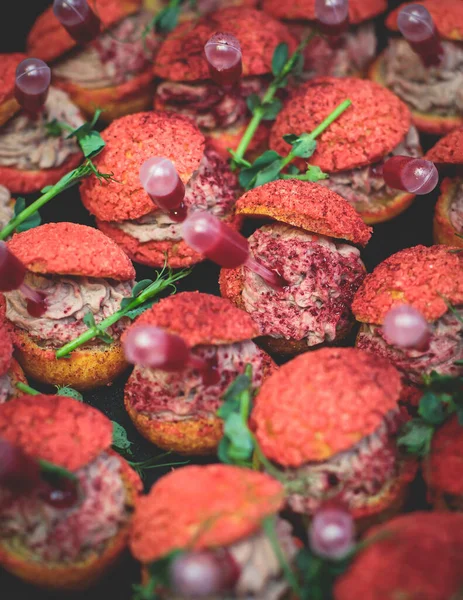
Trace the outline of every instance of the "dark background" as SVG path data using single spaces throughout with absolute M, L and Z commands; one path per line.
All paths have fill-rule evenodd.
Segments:
M 432 216 L 437 193 L 424 197 L 418 197 L 412 206 L 404 213 L 390 222 L 375 226 L 372 238 L 362 255 L 369 272 L 382 260 L 401 249 L 419 244 L 432 245 Z M 139 567 L 127 555 L 104 581 L 89 591 L 78 594 L 66 595 L 62 593 L 54 594 L 27 586 L 7 574 L 0 572 L 0 600 L 26 599 L 45 600 L 49 598 L 66 597 L 82 600 L 98 600 L 102 599 L 127 600 L 131 599 L 131 585 L 139 580 Z M 0 22 L 0 52 L 24 51 L 26 36 L 35 19 L 51 2 L 47 0 L 11 0 L 5 4 Z M 112 419 L 122 424 L 127 430 L 129 439 L 133 442 L 134 460 L 143 460 L 159 452 L 138 434 L 125 412 L 123 405 L 123 386 L 129 374 L 126 374 L 109 387 L 85 393 L 85 401 L 101 410 Z M 54 199 L 40 211 L 43 222 L 71 221 L 89 225 L 95 224 L 80 202 L 77 186 Z M 195 267 L 193 273 L 185 280 L 179 282 L 178 291 L 197 290 L 218 295 L 218 269 L 214 264 L 207 262 Z M 169 469 L 156 469 L 148 472 L 145 478 L 145 486 L 148 490 L 154 481 Z M 387 39 L 382 19 L 378 19 L 377 27 L 380 50 L 384 47 Z M 152 278 L 153 272 L 150 268 L 137 266 L 137 279 Z M 50 389 L 30 381 L 32 386 L 50 393 Z M 432 139 L 422 140 L 426 150 L 432 143 Z M 399 2 L 393 1 L 388 3 L 390 8 L 397 6 Z M 173 461 L 182 459 L 173 455 L 167 458 Z M 27 200 L 34 200 L 38 195 L 31 195 Z

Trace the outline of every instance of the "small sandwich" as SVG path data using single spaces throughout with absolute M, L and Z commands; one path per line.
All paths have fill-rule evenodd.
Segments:
M 164 299 L 140 316 L 126 333 L 144 325 L 155 326 L 182 337 L 195 356 L 205 360 L 218 375 L 212 382 L 204 381 L 201 372 L 189 366 L 182 370 L 171 372 L 139 366 L 136 366 L 125 387 L 125 405 L 130 417 L 142 435 L 161 448 L 185 454 L 210 454 L 215 452 L 223 434 L 222 420 L 216 415 L 227 389 L 237 376 L 244 373 L 247 363 L 252 366 L 253 389 L 258 389 L 266 377 L 276 370 L 273 360 L 251 340 L 259 335 L 259 330 L 251 317 L 222 298 L 196 292 L 184 292 Z
M 437 142 L 427 153 L 425 158 L 437 164 L 439 170 L 446 172 L 449 176 L 444 178 L 441 184 L 439 198 L 435 208 L 434 221 L 434 243 L 463 247 L 463 127 L 448 134 Z
M 425 67 L 420 57 L 403 37 L 399 35 L 397 23 L 398 12 L 405 4 L 393 11 L 385 23 L 397 36 L 390 39 L 388 47 L 371 67 L 370 78 L 388 87 L 402 99 L 410 108 L 414 124 L 421 133 L 443 135 L 463 124 L 463 47 L 461 43 L 463 36 L 463 3 L 453 0 L 423 0 L 418 3 L 428 10 L 442 39 L 443 56 L 438 66 Z
M 28 36 L 27 43 L 28 55 L 50 62 L 55 84 L 70 95 L 73 101 L 90 117 L 97 108 L 103 109 L 101 119 L 108 122 L 120 116 L 149 108 L 153 93 L 152 76 L 152 65 L 159 40 L 151 28 L 146 31 L 152 19 L 152 14 L 142 8 L 142 0 L 94 0 L 88 4 L 101 22 L 101 32 L 93 41 L 84 46 L 79 45 L 67 32 L 55 16 L 51 7 L 38 17 Z
M 355 317 L 362 324 L 356 342 L 358 347 L 389 359 L 405 376 L 406 381 L 418 385 L 423 382 L 423 375 L 429 374 L 433 371 L 443 375 L 463 375 L 463 366 L 455 363 L 463 359 L 463 254 L 447 246 L 437 245 L 432 247 L 417 246 L 403 250 L 391 256 L 377 266 L 371 274 L 367 275 L 363 283 L 355 295 L 352 307 Z M 428 346 L 420 350 L 400 348 L 390 344 L 386 340 L 381 327 L 390 309 L 401 304 L 408 304 L 423 314 L 429 324 L 431 336 Z
M 406 499 L 409 485 L 414 478 L 417 466 L 415 459 L 402 459 L 399 455 L 396 442 L 397 432 L 404 418 L 398 404 L 402 387 L 400 374 L 387 360 L 354 348 L 327 348 L 304 354 L 287 363 L 265 381 L 256 397 L 250 423 L 262 452 L 280 471 L 285 481 L 288 507 L 295 513 L 313 515 L 324 503 L 335 501 L 345 505 L 361 530 L 400 511 Z
M 168 213 L 159 209 L 153 202 L 142 186 L 139 176 L 140 170 L 145 161 L 154 157 L 166 158 L 173 162 L 180 178 L 185 186 L 184 204 L 187 209 L 207 210 L 235 227 L 240 223 L 235 222 L 234 206 L 239 188 L 236 176 L 225 161 L 213 150 L 204 146 L 204 137 L 195 124 L 188 118 L 163 112 L 145 112 L 126 116 L 114 122 L 101 134 L 107 146 L 93 161 L 100 171 L 113 173 L 115 181 L 101 185 L 96 177 L 86 178 L 80 188 L 83 205 L 96 217 L 97 227 L 114 240 L 134 261 L 155 267 L 163 266 L 166 262 L 172 269 L 192 265 L 203 260 L 202 256 L 192 250 L 182 239 L 181 224 L 172 220 Z
M 427 486 L 428 500 L 436 510 L 450 510 L 463 512 L 463 427 L 459 422 L 458 417 L 454 416 L 440 427 L 433 436 L 430 454 L 425 459 L 423 465 L 423 474 Z
M 180 559 L 197 555 L 216 560 L 226 568 L 221 572 L 224 579 L 221 593 L 206 597 L 234 599 L 265 600 L 281 600 L 289 597 L 289 586 L 281 567 L 281 558 L 275 554 L 275 545 L 264 532 L 263 520 L 275 517 L 276 542 L 280 546 L 283 560 L 291 564 L 298 549 L 292 535 L 292 525 L 277 516 L 283 504 L 284 494 L 281 484 L 265 474 L 229 465 L 184 466 L 161 478 L 137 504 L 133 520 L 130 543 L 132 555 L 143 564 L 143 581 L 148 585 L 159 561 L 166 560 L 172 552 L 177 551 Z M 189 600 L 193 596 L 182 592 L 182 578 L 174 576 L 177 570 L 171 562 L 161 599 Z
M 358 600 L 362 598 L 380 600 L 456 600 L 460 598 L 463 585 L 463 515 L 440 512 L 415 512 L 402 515 L 369 531 L 363 548 L 347 571 L 339 577 L 334 588 L 334 600 Z
M 83 158 L 75 139 L 67 139 L 67 131 L 55 136 L 50 130 L 48 124 L 55 120 L 65 123 L 74 129 L 82 125 L 84 121 L 79 110 L 66 93 L 54 87 L 50 87 L 47 99 L 42 111 L 35 117 L 28 115 L 19 105 L 14 98 L 15 76 L 17 65 L 28 57 L 23 54 L 0 54 L 0 184 L 17 193 L 31 193 L 58 182 L 65 174 L 77 166 Z
M 135 272 L 131 261 L 117 245 L 98 230 L 82 225 L 62 222 L 43 225 L 16 235 L 8 243 L 8 248 L 26 267 L 25 283 L 44 296 L 44 313 L 40 316 L 34 316 L 28 312 L 28 300 L 19 289 L 4 293 L 6 301 L 6 318 L 10 326 L 18 360 L 28 376 L 44 383 L 56 385 L 69 385 L 78 389 L 89 389 L 111 383 L 127 366 L 119 339 L 129 320 L 122 318 L 107 331 L 113 339 L 112 343 L 107 344 L 98 339 L 94 339 L 71 353 L 70 357 L 61 359 L 55 358 L 55 351 L 87 330 L 87 315 L 92 315 L 96 324 L 119 310 L 122 299 L 130 297 L 134 282 Z
M 3 459 L 0 486 L 0 566 L 32 585 L 63 591 L 85 589 L 99 579 L 116 561 L 127 546 L 131 519 L 136 499 L 142 488 L 141 480 L 124 459 L 111 450 L 113 423 L 96 409 L 72 399 L 61 396 L 36 395 L 20 397 L 0 406 L 0 445 Z
M 270 223 L 259 228 L 248 238 L 251 255 L 282 278 L 282 287 L 271 287 L 261 277 L 244 266 L 234 269 L 222 269 L 220 276 L 221 294 L 249 313 L 259 327 L 263 343 L 272 351 L 285 354 L 297 354 L 324 343 L 338 342 L 348 334 L 353 324 L 351 302 L 365 275 L 365 269 L 358 250 L 353 244 L 365 246 L 371 235 L 371 230 L 345 199 L 328 188 L 312 183 L 291 179 L 271 182 L 249 191 L 237 201 L 237 215 L 255 218 L 272 219 Z
M 369 224 L 379 223 L 390 219 L 404 211 L 414 199 L 414 195 L 389 188 L 382 177 L 383 162 L 394 155 L 422 156 L 418 133 L 412 125 L 410 112 L 405 104 L 390 91 L 375 83 L 354 78 L 321 77 L 308 82 L 296 89 L 277 117 L 271 131 L 270 148 L 285 156 L 292 147 L 283 139 L 283 135 L 308 133 L 314 130 L 343 100 L 350 99 L 352 104 L 328 129 L 317 138 L 317 149 L 308 162 L 319 167 L 330 177 L 320 182 L 345 198 Z M 305 165 L 304 159 L 299 159 L 301 166 Z
M 0 325 L 0 405 L 10 400 L 14 397 L 23 394 L 16 389 L 16 383 L 28 383 L 23 372 L 16 360 L 12 358 L 13 352 L 13 344 L 7 326 L 4 322 L 2 315 Z M 0 313 L 4 313 L 4 303 L 2 298 L 0 309 Z
M 306 79 L 314 76 L 329 75 L 337 77 L 342 77 L 365 74 L 376 54 L 377 41 L 373 19 L 387 10 L 387 2 L 383 0 L 349 0 L 349 27 L 332 42 L 325 36 L 318 35 L 309 43 L 304 52 L 304 69 L 302 77 Z M 263 0 L 263 10 L 275 17 L 284 21 L 292 32 L 301 40 L 311 33 L 316 25 L 315 0 L 291 0 L 283 3 L 278 0 Z
M 262 95 L 272 78 L 272 59 L 275 48 L 281 43 L 287 43 L 291 53 L 297 44 L 285 25 L 266 14 L 251 8 L 235 7 L 218 10 L 195 21 L 183 23 L 167 36 L 158 53 L 154 67 L 155 76 L 162 80 L 157 87 L 154 102 L 155 109 L 172 111 L 191 117 L 208 137 L 216 149 L 228 158 L 227 147 L 236 148 L 251 116 L 246 103 L 246 98 L 253 94 Z M 227 89 L 213 82 L 210 77 L 209 69 L 204 52 L 204 46 L 211 36 L 219 32 L 231 33 L 238 38 L 241 47 L 243 63 L 243 75 L 238 86 L 232 89 Z M 249 150 L 256 151 L 265 145 L 269 130 L 264 124 L 257 133 Z

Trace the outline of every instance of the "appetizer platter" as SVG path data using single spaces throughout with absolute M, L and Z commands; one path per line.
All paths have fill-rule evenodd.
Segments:
M 463 1 L 423 0 L 417 3 L 379 0 L 42 0 L 12 7 L 5 21 L 17 39 L 2 39 L 0 67 L 0 586 L 2 597 L 31 599 L 205 600 L 459 600 L 463 595 Z

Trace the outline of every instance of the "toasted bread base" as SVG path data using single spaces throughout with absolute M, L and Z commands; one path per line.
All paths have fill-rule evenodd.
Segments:
M 4 125 L 4 124 L 20 110 L 20 106 L 17 101 L 14 97 L 13 97 L 4 101 L 0 106 L 0 126 Z
M 443 244 L 451 246 L 463 247 L 463 238 L 458 236 L 457 232 L 450 221 L 449 212 L 457 186 L 462 180 L 446 178 L 442 181 L 441 188 L 441 193 L 436 204 L 433 225 L 433 235 L 435 244 Z

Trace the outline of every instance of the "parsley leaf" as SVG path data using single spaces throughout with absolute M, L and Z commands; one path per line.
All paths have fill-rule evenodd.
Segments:
M 38 211 L 36 211 L 26 219 L 19 225 L 16 228 L 16 232 L 20 233 L 29 230 L 38 226 L 41 224 L 41 217 Z M 14 217 L 18 216 L 21 213 L 25 210 L 26 206 L 26 201 L 24 197 L 17 197 L 14 207 Z
M 128 454 L 129 455 L 133 455 L 131 448 L 133 442 L 128 440 L 127 433 L 124 427 L 118 423 L 112 420 L 113 428 L 113 437 L 112 446 L 116 451 Z

